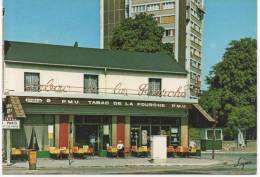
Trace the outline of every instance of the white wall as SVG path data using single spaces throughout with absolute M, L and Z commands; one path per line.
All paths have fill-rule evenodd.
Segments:
M 53 85 L 69 86 L 73 86 L 73 88 L 67 89 L 70 91 L 83 93 L 83 82 L 84 74 L 97 74 L 99 77 L 99 88 L 109 88 L 108 92 L 113 92 L 116 85 L 121 84 L 120 89 L 131 89 L 136 91 L 127 90 L 128 94 L 134 93 L 137 94 L 141 84 L 148 84 L 148 78 L 162 78 L 162 90 L 164 89 L 168 91 L 176 91 L 180 86 L 182 87 L 181 92 L 184 92 L 184 89 L 187 84 L 187 77 L 184 75 L 162 74 L 153 74 L 136 72 L 118 71 L 114 71 L 108 70 L 106 76 L 104 70 L 100 70 L 83 68 L 72 68 L 48 66 L 33 65 L 11 64 L 7 64 L 5 74 L 5 90 L 11 90 L 17 92 L 24 92 L 24 72 L 35 72 L 40 73 L 40 84 L 45 85 L 49 80 L 54 79 Z

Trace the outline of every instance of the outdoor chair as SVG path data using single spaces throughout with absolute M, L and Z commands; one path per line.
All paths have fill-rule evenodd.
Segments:
M 131 154 L 134 156 L 138 156 L 138 150 L 137 146 L 132 146 L 131 149 Z
M 59 148 L 53 147 L 49 147 L 49 151 L 51 159 L 52 158 L 59 159 L 60 157 L 60 153 L 61 153 Z
M 22 158 L 22 151 L 20 149 L 12 148 L 11 151 L 11 155 L 14 160 L 17 160 Z
M 148 150 L 147 146 L 142 146 L 138 148 L 138 157 L 147 157 L 148 155 Z
M 167 149 L 167 156 L 169 157 L 173 157 L 173 152 L 174 154 L 175 150 L 173 146 L 168 146 Z
M 69 149 L 65 147 L 60 147 L 60 153 L 61 151 L 60 155 L 61 153 L 60 157 L 63 158 L 68 158 L 70 153 L 72 154 L 72 149 Z
M 107 149 L 108 157 L 116 157 L 117 155 L 117 148 L 114 146 L 109 146 Z
M 130 147 L 125 147 L 124 150 L 125 157 L 127 157 L 129 155 L 130 151 Z
M 92 148 L 87 145 L 83 145 L 82 151 L 83 149 L 83 155 L 91 157 L 92 155 L 92 158 L 94 154 L 92 153 L 94 152 L 93 148 Z

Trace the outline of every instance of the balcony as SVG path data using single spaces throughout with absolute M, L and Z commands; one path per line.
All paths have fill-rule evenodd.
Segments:
M 204 14 L 205 12 L 205 8 L 203 4 L 202 6 L 201 2 L 198 6 L 198 10 L 202 13 Z

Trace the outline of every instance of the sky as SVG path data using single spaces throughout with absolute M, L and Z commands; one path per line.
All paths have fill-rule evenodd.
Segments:
M 73 46 L 76 40 L 81 48 L 82 47 L 99 48 L 99 0 L 13 0 L 4 0 L 5 13 L 4 24 L 4 34 L 5 40 L 42 43 L 64 45 Z M 213 66 L 220 61 L 228 45 L 231 40 L 239 40 L 240 38 L 249 37 L 256 38 L 256 0 L 204 0 L 206 13 L 204 19 L 203 60 L 202 67 L 202 89 L 206 91 L 207 87 L 205 82 L 205 78 Z

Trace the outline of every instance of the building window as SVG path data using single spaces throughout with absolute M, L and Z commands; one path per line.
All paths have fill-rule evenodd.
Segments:
M 84 75 L 84 93 L 93 93 L 97 94 L 98 92 L 98 75 L 86 75 L 88 74 Z
M 133 12 L 145 12 L 145 5 L 140 5 L 142 6 L 133 6 L 132 8 Z
M 40 78 L 39 73 L 33 73 L 25 72 L 24 75 L 24 89 L 25 91 L 38 92 L 40 87 Z
M 175 23 L 175 16 L 165 16 L 161 17 L 161 24 L 166 24 Z
M 173 9 L 174 7 L 174 2 L 167 2 L 163 3 L 163 9 Z
M 156 96 L 160 96 L 161 94 L 161 79 L 159 78 L 149 78 L 148 93 L 148 95 Z
M 151 4 L 147 5 L 147 11 L 151 11 L 160 10 L 160 4 Z
M 166 29 L 165 32 L 164 36 L 168 37 L 168 36 L 172 37 L 170 36 L 174 36 L 174 30 L 172 29 Z

